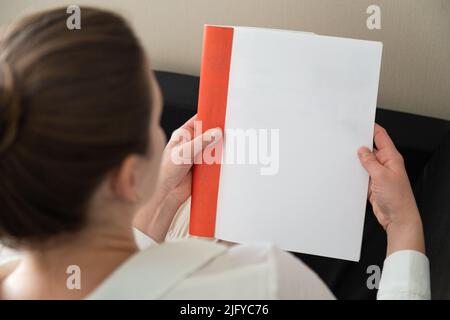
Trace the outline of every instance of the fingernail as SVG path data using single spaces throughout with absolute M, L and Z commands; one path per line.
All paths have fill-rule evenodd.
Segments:
M 358 152 L 359 157 L 364 158 L 365 158 L 370 155 L 370 150 L 367 148 L 365 147 L 363 147 L 359 149 Z

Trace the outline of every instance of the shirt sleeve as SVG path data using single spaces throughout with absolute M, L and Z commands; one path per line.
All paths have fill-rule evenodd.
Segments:
M 378 300 L 425 300 L 430 299 L 431 295 L 430 288 L 430 280 L 429 259 L 423 254 L 414 250 L 401 250 L 392 254 L 385 259 L 377 296 Z
M 148 236 L 136 228 L 133 228 L 133 231 L 135 239 L 137 245 L 140 250 L 143 250 L 151 246 L 156 245 L 157 245 L 157 242 L 156 242 Z

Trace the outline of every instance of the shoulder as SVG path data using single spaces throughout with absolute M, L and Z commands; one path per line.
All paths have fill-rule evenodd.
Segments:
M 261 243 L 248 245 L 235 245 L 230 247 L 185 279 L 173 290 L 169 294 L 169 298 L 174 298 L 175 296 L 192 298 L 193 293 L 199 298 L 216 299 L 256 299 L 316 299 L 325 298 L 330 299 L 334 296 L 318 276 L 307 266 L 293 255 L 282 250 L 270 243 Z
M 3 246 L 0 243 L 0 280 L 8 275 L 16 268 L 20 261 L 20 255 L 18 252 Z

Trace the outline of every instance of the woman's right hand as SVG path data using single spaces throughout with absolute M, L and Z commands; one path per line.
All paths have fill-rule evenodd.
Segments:
M 415 250 L 425 253 L 425 248 L 422 224 L 420 216 L 409 181 L 405 168 L 403 159 L 384 128 L 375 123 L 374 140 L 376 148 L 372 151 L 366 147 L 361 147 L 358 151 L 358 155 L 361 163 L 368 173 L 370 177 L 368 197 L 373 209 L 373 211 L 378 221 L 386 231 L 388 240 L 387 256 L 399 250 Z

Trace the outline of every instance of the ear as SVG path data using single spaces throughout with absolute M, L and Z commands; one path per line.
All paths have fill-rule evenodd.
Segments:
M 116 195 L 122 199 L 133 203 L 138 201 L 137 185 L 136 181 L 136 177 L 138 165 L 139 157 L 135 155 L 131 155 L 124 159 L 124 160 L 118 169 L 113 173 L 111 181 L 111 187 L 113 191 Z

